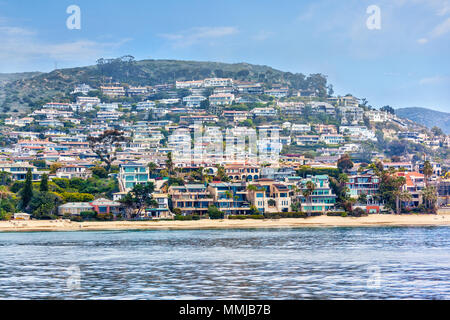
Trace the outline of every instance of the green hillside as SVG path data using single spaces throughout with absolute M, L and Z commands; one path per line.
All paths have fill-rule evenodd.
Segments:
M 69 94 L 76 84 L 85 83 L 97 89 L 102 84 L 113 82 L 126 83 L 130 85 L 153 85 L 165 83 L 171 83 L 182 80 L 196 80 L 211 77 L 229 77 L 237 80 L 262 82 L 267 88 L 277 84 L 289 85 L 293 89 L 315 90 L 319 96 L 325 96 L 327 92 L 327 80 L 325 75 L 315 74 L 308 76 L 298 73 L 283 72 L 267 66 L 253 65 L 245 63 L 229 64 L 225 63 L 167 60 L 148 60 L 136 61 L 130 55 L 116 59 L 99 59 L 96 65 L 84 67 L 56 70 L 49 73 L 45 73 L 26 79 L 19 79 L 5 84 L 0 90 L 0 105 L 2 112 L 10 112 L 15 110 L 26 111 L 45 102 L 53 100 L 63 100 L 70 99 Z

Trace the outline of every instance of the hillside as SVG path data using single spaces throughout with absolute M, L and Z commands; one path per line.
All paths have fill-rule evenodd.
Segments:
M 429 128 L 436 126 L 442 129 L 446 134 L 450 134 L 450 113 L 441 112 L 429 109 L 416 107 L 406 108 L 396 109 L 396 114 L 400 117 L 404 118 L 409 119 L 415 122 L 423 125 Z
M 24 79 L 30 78 L 37 75 L 42 74 L 39 72 L 25 72 L 23 73 L 0 73 L 0 84 L 2 83 Z
M 148 60 L 136 61 L 130 55 L 115 59 L 98 59 L 97 65 L 84 67 L 56 70 L 49 73 L 45 73 L 26 79 L 20 79 L 6 84 L 0 90 L 0 106 L 3 112 L 9 112 L 15 109 L 24 111 L 50 100 L 64 100 L 69 98 L 70 91 L 79 83 L 85 83 L 97 88 L 103 84 L 113 82 L 126 83 L 130 85 L 153 85 L 165 83 L 173 83 L 180 80 L 196 80 L 211 77 L 229 77 L 237 80 L 263 82 L 268 88 L 274 84 L 288 85 L 292 88 L 314 90 L 321 96 L 325 96 L 327 92 L 327 81 L 326 76 L 315 74 L 308 76 L 298 73 L 283 72 L 267 66 L 255 65 L 245 63 L 229 64 L 225 63 L 167 60 Z

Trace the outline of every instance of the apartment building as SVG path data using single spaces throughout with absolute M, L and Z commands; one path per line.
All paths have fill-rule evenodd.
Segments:
M 246 214 L 250 213 L 250 204 L 247 197 L 246 183 L 233 183 L 213 182 L 208 185 L 208 189 L 214 200 L 214 205 L 227 215 L 237 215 Z
M 118 179 L 121 190 L 130 191 L 137 184 L 145 184 L 150 181 L 149 169 L 147 165 L 143 163 L 133 162 L 130 162 L 119 165 L 119 172 Z
M 333 97 L 328 98 L 328 102 L 329 102 L 337 106 L 352 107 L 358 107 L 360 102 L 359 99 L 350 95 L 342 97 L 343 96 Z
M 79 178 L 86 179 L 92 176 L 92 172 L 85 167 L 86 166 L 74 165 L 66 165 L 56 170 L 56 177 L 59 178 L 67 178 L 65 179 Z
M 233 79 L 229 78 L 206 78 L 208 79 L 204 79 L 203 83 L 204 87 L 232 87 L 233 85 Z
M 231 105 L 235 98 L 234 94 L 214 94 L 210 96 L 209 99 L 211 105 Z
M 36 167 L 26 162 L 8 162 L 4 163 L 0 163 L 0 172 L 7 172 L 11 174 L 11 179 L 14 181 L 25 181 L 28 170 L 31 170 L 32 176 L 32 181 L 39 181 L 42 177 L 43 174 L 48 173 L 48 171 L 38 171 Z
M 169 187 L 168 194 L 170 195 L 172 202 L 173 209 L 177 208 L 181 210 L 182 215 L 203 215 L 207 214 L 209 206 L 213 205 L 214 200 L 210 193 L 205 185 L 201 184 L 188 184 L 184 186 L 173 186 Z
M 397 172 L 396 175 L 400 177 L 405 177 L 406 181 L 405 185 L 402 187 L 404 191 L 406 191 L 410 193 L 412 199 L 409 201 L 404 201 L 403 203 L 406 207 L 411 208 L 416 208 L 423 203 L 422 190 L 426 187 L 424 175 L 420 173 L 416 172 Z
M 328 175 L 307 175 L 306 179 L 302 179 L 298 185 L 301 191 L 298 196 L 302 204 L 301 206 L 303 212 L 320 213 L 325 213 L 334 210 L 337 196 L 333 192 L 330 186 L 329 179 Z M 307 190 L 307 182 L 312 182 L 315 187 L 312 193 L 308 198 L 303 195 L 303 191 Z
M 252 113 L 254 117 L 273 117 L 277 116 L 277 110 L 273 108 L 255 108 L 250 112 Z
M 207 100 L 207 98 L 203 96 L 199 95 L 190 95 L 183 98 L 183 100 L 184 104 L 188 107 L 192 107 L 196 108 L 200 107 L 202 102 L 206 100 Z
M 126 93 L 125 88 L 120 86 L 101 86 L 100 88 L 103 94 L 107 96 L 114 97 L 124 97 Z
M 358 196 L 363 195 L 374 196 L 378 192 L 380 184 L 380 180 L 378 176 L 370 174 L 360 174 L 356 175 L 348 176 L 348 182 L 346 182 L 346 186 L 348 189 L 348 195 L 353 198 L 358 198 Z
M 245 121 L 248 117 L 248 112 L 246 111 L 224 110 L 226 111 L 223 111 L 222 115 L 227 121 L 234 122 L 238 122 Z

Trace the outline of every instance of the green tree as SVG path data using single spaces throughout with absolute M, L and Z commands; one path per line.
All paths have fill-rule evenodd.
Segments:
M 426 186 L 428 186 L 430 177 L 432 176 L 433 172 L 433 167 L 430 162 L 428 160 L 424 162 L 423 171 L 423 172 L 425 179 Z
M 354 164 L 353 163 L 351 160 L 349 155 L 347 154 L 345 154 L 341 156 L 337 163 L 337 166 L 341 172 L 346 172 L 353 167 Z
M 12 182 L 11 173 L 4 171 L 0 171 L 0 185 L 5 186 L 9 186 L 11 183 Z
M 172 152 L 168 152 L 167 154 L 166 165 L 169 175 L 172 175 L 174 171 L 173 169 L 174 169 L 173 155 Z
M 150 162 L 148 165 L 149 171 L 149 175 L 150 177 L 153 176 L 153 175 L 155 172 L 157 168 L 157 164 L 153 163 L 155 162 Z
M 39 189 L 42 192 L 47 192 L 49 191 L 48 182 L 48 176 L 47 174 L 43 174 L 40 182 Z
M 208 209 L 208 215 L 210 219 L 223 219 L 224 217 L 224 213 L 221 211 L 215 206 L 209 206 Z
M 26 176 L 25 183 L 20 193 L 21 197 L 21 206 L 20 204 L 21 209 L 25 211 L 29 203 L 33 197 L 32 177 L 32 173 L 31 169 L 28 169 Z
M 101 179 L 105 179 L 108 178 L 108 172 L 105 168 L 100 166 L 96 166 L 96 167 L 91 168 L 92 174 L 97 177 Z
M 127 141 L 127 138 L 125 137 L 123 132 L 116 130 L 107 130 L 97 137 L 89 136 L 88 139 L 89 145 L 92 151 L 99 156 L 100 160 L 106 164 L 106 171 L 109 172 L 113 161 L 117 159 L 116 154 L 117 150 L 123 143 Z
M 151 181 L 146 184 L 136 184 L 131 191 L 127 193 L 121 201 L 125 206 L 133 210 L 133 211 L 137 210 L 136 216 L 139 216 L 145 207 L 150 206 L 154 204 L 152 194 L 154 190 L 154 185 Z M 132 212 L 131 216 L 135 215 Z
M 437 199 L 437 195 L 436 188 L 433 186 L 426 186 L 422 191 L 422 195 L 425 202 L 426 206 L 427 209 L 431 209 L 434 213 L 436 206 Z
M 53 193 L 49 192 L 35 192 L 29 204 L 29 210 L 36 218 L 40 219 L 44 219 L 53 218 L 57 212 L 57 208 L 62 201 L 60 197 Z

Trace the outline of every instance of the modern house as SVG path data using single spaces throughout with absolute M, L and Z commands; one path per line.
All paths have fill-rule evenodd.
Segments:
M 118 180 L 122 190 L 126 191 L 130 191 L 137 184 L 145 184 L 150 181 L 149 170 L 148 166 L 143 163 L 133 162 L 129 162 L 119 165 L 119 171 Z
M 299 183 L 299 187 L 301 191 L 298 196 L 302 204 L 301 206 L 303 212 L 321 213 L 332 211 L 335 207 L 336 200 L 337 196 L 333 192 L 330 186 L 329 181 L 329 177 L 326 175 L 317 175 L 313 176 L 309 175 Z M 307 191 L 307 184 L 309 181 L 313 183 L 315 187 L 312 193 L 309 197 L 304 197 L 303 191 Z

